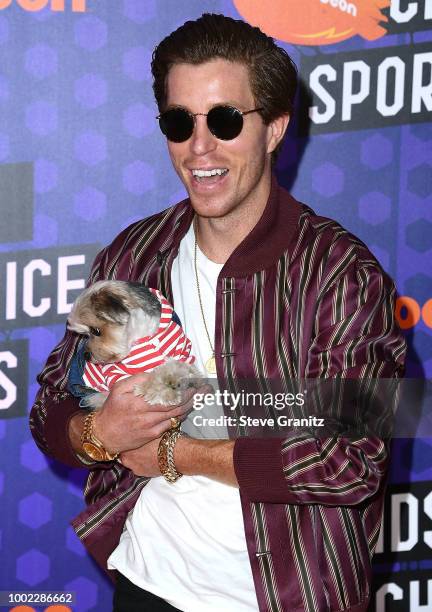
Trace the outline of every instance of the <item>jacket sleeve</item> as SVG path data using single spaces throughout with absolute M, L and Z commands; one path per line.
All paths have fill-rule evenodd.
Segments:
M 79 458 L 74 451 L 70 442 L 68 432 L 70 419 L 80 411 L 79 400 L 70 394 L 67 390 L 68 375 L 71 362 L 80 338 L 77 334 L 66 330 L 64 337 L 51 353 L 42 372 L 37 377 L 40 387 L 30 414 L 30 430 L 37 445 L 42 452 L 61 462 L 73 467 L 95 467 L 94 463 L 87 463 Z M 103 277 L 103 265 L 106 254 L 106 248 L 97 255 L 93 265 L 88 283 L 88 285 Z M 100 462 L 99 467 L 106 466 Z
M 258 502 L 305 504 L 315 503 L 332 506 L 355 505 L 374 495 L 385 481 L 389 458 L 387 441 L 368 432 L 368 435 L 348 436 L 332 434 L 327 437 L 303 435 L 286 438 L 237 438 L 234 448 L 234 467 L 241 492 L 249 501 Z M 313 334 L 309 345 L 305 376 L 309 378 L 373 380 L 381 378 L 389 379 L 402 377 L 406 347 L 405 341 L 394 319 L 395 288 L 392 282 L 375 262 L 360 263 L 356 260 L 334 282 L 324 289 L 318 300 Z M 387 400 L 382 394 L 376 400 L 383 410 L 392 414 L 394 406 L 385 404 Z M 356 409 L 361 410 L 364 404 L 359 396 Z

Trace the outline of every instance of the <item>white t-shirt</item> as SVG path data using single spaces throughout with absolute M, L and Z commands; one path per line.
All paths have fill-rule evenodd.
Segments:
M 144 488 L 134 508 L 129 515 L 119 544 L 108 560 L 108 568 L 118 570 L 136 585 L 164 599 L 176 608 L 186 612 L 257 612 L 258 608 L 247 549 L 239 493 L 238 489 L 201 476 L 184 476 L 171 485 L 162 477 L 153 478 Z M 194 232 L 192 227 L 181 242 L 178 256 L 173 263 L 171 278 L 175 310 L 181 321 L 185 332 L 192 342 L 192 352 L 197 357 L 196 366 L 205 372 L 204 364 L 211 355 L 211 349 L 203 326 L 196 285 L 193 260 L 194 254 Z M 217 279 L 222 266 L 207 259 L 199 250 L 197 260 L 203 308 L 207 325 L 213 341 L 215 322 L 215 296 Z M 191 414 L 183 426 L 184 431 L 193 435 L 194 430 Z

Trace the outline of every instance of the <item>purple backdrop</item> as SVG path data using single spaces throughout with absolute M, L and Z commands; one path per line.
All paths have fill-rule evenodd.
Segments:
M 170 0 L 85 0 L 65 2 L 2 0 L 0 6 L 0 200 L 3 214 L 0 229 L 1 334 L 0 339 L 0 500 L 3 510 L 0 524 L 1 590 L 74 590 L 77 594 L 76 612 L 110 610 L 111 586 L 85 552 L 67 522 L 83 507 L 81 488 L 85 474 L 46 459 L 36 448 L 28 432 L 27 415 L 36 391 L 35 377 L 52 347 L 62 335 L 67 311 L 83 284 L 94 253 L 128 224 L 178 201 L 185 193 L 170 164 L 163 139 L 158 132 L 149 71 L 150 56 L 157 41 L 186 20 L 206 12 L 218 12 L 241 18 L 232 0 L 190 0 L 185 4 Z M 333 217 L 365 241 L 396 282 L 402 300 L 398 312 L 409 342 L 408 375 L 420 379 L 432 378 L 432 287 L 431 264 L 432 236 L 431 114 L 432 12 L 428 0 L 408 21 L 390 20 L 389 33 L 373 42 L 357 36 L 336 44 L 313 47 L 281 43 L 298 63 L 303 83 L 302 110 L 293 123 L 277 168 L 279 181 L 318 212 Z M 432 476 L 432 437 L 396 442 L 382 536 L 375 559 L 378 611 L 432 610 L 431 552 L 432 498 L 429 493 Z M 333 98 L 336 113 L 327 122 L 315 123 L 303 119 L 309 105 L 316 105 L 320 114 L 331 108 Z M 391 108 L 402 95 L 404 103 L 398 113 L 380 114 L 377 101 L 383 77 L 387 79 L 382 108 Z M 313 77 L 321 70 L 335 78 L 320 77 L 321 91 Z M 426 415 L 428 400 L 419 390 L 419 403 Z M 413 100 L 417 90 L 422 92 L 418 111 Z M 386 73 L 380 65 L 388 59 L 394 64 Z M 407 11 L 407 3 L 394 2 L 394 7 Z M 344 110 L 348 115 L 351 94 L 351 118 L 342 118 Z M 357 69 L 349 86 L 350 67 Z M 335 11 L 348 4 L 342 0 Z M 407 402 L 402 410 L 413 409 Z

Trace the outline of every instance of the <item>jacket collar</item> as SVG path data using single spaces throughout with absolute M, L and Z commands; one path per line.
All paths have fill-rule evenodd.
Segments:
M 297 234 L 300 215 L 302 210 L 300 205 L 287 191 L 280 187 L 275 176 L 273 174 L 269 196 L 266 206 L 260 219 L 251 231 L 233 252 L 225 264 L 221 272 L 221 276 L 227 277 L 246 276 L 269 267 L 276 263 L 283 252 L 289 250 Z
M 279 185 L 275 176 L 273 174 L 269 196 L 266 206 L 260 219 L 251 231 L 235 249 L 220 272 L 220 277 L 240 277 L 247 276 L 274 265 L 283 253 L 291 248 L 298 233 L 300 216 L 302 212 L 302 205 Z M 184 210 L 177 217 L 177 224 L 176 238 L 169 249 L 175 257 L 180 242 L 187 232 L 193 220 L 194 214 L 189 198 L 178 204 Z

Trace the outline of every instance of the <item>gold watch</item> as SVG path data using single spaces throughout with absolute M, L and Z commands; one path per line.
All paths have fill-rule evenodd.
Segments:
M 93 429 L 93 421 L 95 416 L 95 412 L 91 412 L 84 418 L 84 425 L 81 437 L 82 448 L 86 456 L 97 462 L 106 461 L 111 461 L 117 458 L 119 454 L 118 453 L 112 454 L 108 452 L 94 434 Z

